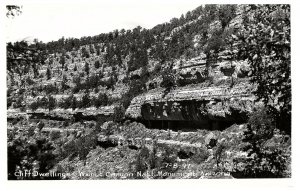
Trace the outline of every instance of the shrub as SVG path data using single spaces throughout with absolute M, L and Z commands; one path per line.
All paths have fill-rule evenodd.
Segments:
M 258 141 L 258 143 L 261 143 L 261 141 L 264 141 L 272 137 L 273 136 L 273 132 L 275 128 L 275 123 L 274 116 L 267 110 L 269 109 L 262 107 L 264 108 L 259 108 L 255 111 L 249 115 L 248 123 L 249 123 L 248 127 L 251 133 L 252 131 L 255 135 L 256 136 L 250 138 L 253 139 L 250 141 Z M 247 137 L 249 136 L 246 136 L 246 140 L 248 140 Z
M 99 88 L 97 86 L 94 90 L 95 95 L 96 94 L 99 93 Z
M 65 128 L 69 126 L 69 121 L 64 121 L 63 123 L 63 127 L 65 127 Z
M 184 86 L 190 84 L 194 84 L 201 83 L 205 81 L 205 77 L 199 72 L 198 71 L 194 73 L 196 74 L 191 74 L 191 73 L 183 75 L 182 73 L 178 78 L 176 82 L 179 86 Z
M 152 148 L 153 149 L 146 148 L 148 147 L 143 146 L 139 152 L 136 157 L 136 160 L 132 163 L 130 165 L 133 169 L 135 175 L 139 172 L 143 173 L 149 170 L 157 171 L 161 171 L 163 175 L 161 176 L 156 176 L 152 178 L 167 178 L 167 176 L 163 174 L 166 172 L 169 173 L 177 172 L 178 166 L 172 166 L 177 163 L 176 156 L 176 150 L 169 147 L 165 145 L 160 145 L 154 144 Z M 158 155 L 158 149 L 161 150 L 161 155 Z M 142 178 L 144 177 L 139 177 L 135 176 L 135 178 Z
M 68 80 L 66 75 L 63 75 L 63 78 L 61 84 L 61 90 L 63 91 L 69 88 L 69 86 L 67 84 Z
M 106 81 L 101 81 L 99 82 L 101 86 L 102 85 L 107 87 L 107 89 L 111 89 L 114 90 L 114 86 L 116 82 L 115 78 L 112 76 Z
M 66 109 L 70 108 L 73 96 L 73 94 L 72 94 L 66 98 L 61 100 L 59 103 L 59 107 Z
M 70 140 L 63 145 L 62 148 L 62 152 L 60 154 L 63 158 L 68 157 L 72 157 L 70 156 L 75 157 L 76 155 L 76 149 L 77 149 L 75 144 L 75 140 L 73 139 L 71 140 Z
M 23 97 L 21 96 L 19 96 L 16 100 L 13 105 L 13 108 L 19 108 L 23 106 L 22 101 L 23 103 Z
M 96 62 L 95 60 L 94 66 L 97 70 L 100 66 L 100 63 L 98 59 Z
M 128 92 L 122 96 L 121 101 L 122 106 L 126 109 L 128 108 L 132 99 L 139 94 L 141 94 L 145 89 L 145 84 L 138 80 L 134 80 L 130 82 L 130 88 Z
M 55 98 L 54 98 L 51 96 L 49 96 L 48 99 L 48 107 L 49 111 L 54 109 L 56 106 L 56 102 Z
M 87 154 L 91 151 L 89 150 L 95 149 L 95 148 L 97 144 L 97 138 L 95 134 L 91 134 L 84 136 L 79 138 L 79 139 L 75 141 L 76 152 L 75 152 L 79 157 L 82 160 L 86 159 Z
M 95 128 L 95 132 L 100 132 L 101 130 L 101 126 L 107 121 L 106 117 L 100 116 L 97 118 L 97 120 Z
M 112 121 L 110 121 L 105 123 L 100 127 L 101 129 L 101 133 L 105 135 L 105 136 L 109 136 L 115 134 L 113 133 L 119 129 L 117 128 L 119 128 L 117 124 Z
M 123 106 L 118 106 L 114 108 L 113 119 L 113 121 L 118 122 L 124 121 L 122 120 L 124 119 L 126 110 L 125 109 Z
M 36 130 L 35 126 L 30 126 L 27 131 L 28 135 L 29 136 L 33 136 L 35 133 L 35 128 Z
M 134 162 L 135 168 L 135 172 L 138 172 L 144 173 L 148 168 L 148 159 L 150 155 L 150 152 L 148 148 L 144 147 L 142 147 L 142 148 L 136 157 L 136 161 Z M 138 178 L 142 178 L 140 177 L 135 177 Z M 135 174 L 137 173 L 133 173 Z
M 173 72 L 172 73 L 171 69 L 165 69 L 162 73 L 162 77 L 163 79 L 160 85 L 162 87 L 169 89 L 173 87 L 173 85 L 174 87 L 176 83 L 175 82 L 175 76 Z
M 206 160 L 209 156 L 209 151 L 208 153 L 207 149 L 201 149 L 203 148 L 199 149 L 198 149 L 195 154 L 191 157 L 191 160 L 197 164 L 200 164 Z
M 29 85 L 33 85 L 35 82 L 29 77 L 26 78 L 26 83 Z
M 161 69 L 161 65 L 160 64 L 156 64 L 153 70 L 154 75 L 155 74 L 160 73 Z
M 90 70 L 89 63 L 87 61 L 85 64 L 85 68 L 84 69 L 87 75 L 89 75 Z
M 86 157 L 91 150 L 96 148 L 97 144 L 97 136 L 93 132 L 91 133 L 86 135 L 82 135 L 82 136 L 75 139 L 76 138 L 73 138 L 67 142 L 62 146 L 62 151 L 61 155 L 64 156 L 61 158 L 69 157 L 70 161 L 73 158 L 78 156 L 80 160 L 85 160 L 86 158 Z
M 151 82 L 148 84 L 148 88 L 149 90 L 157 88 L 158 86 L 157 82 Z
M 34 102 L 31 103 L 29 107 L 32 111 L 36 111 L 34 110 L 38 109 L 39 105 L 39 103 L 34 101 Z
M 236 164 L 242 163 L 243 168 L 234 168 L 232 175 L 236 177 L 259 178 L 274 178 L 285 177 L 286 173 L 288 156 L 285 156 L 283 148 L 276 148 L 266 147 L 264 143 L 272 137 L 274 133 L 275 126 L 274 121 L 274 117 L 270 114 L 266 108 L 261 108 L 251 114 L 248 121 L 247 129 L 244 133 L 244 137 L 243 142 L 249 143 L 244 147 L 244 151 L 248 152 L 248 157 L 242 160 L 238 158 L 234 159 Z
M 47 76 L 47 80 L 51 79 L 51 72 L 50 68 L 47 68 L 46 75 Z
M 61 134 L 60 131 L 51 131 L 49 134 L 50 140 L 53 141 L 59 138 L 60 138 Z
M 168 164 L 176 164 L 177 162 L 177 150 L 166 145 L 160 145 L 159 149 L 163 152 L 162 153 L 160 157 L 157 160 L 156 164 L 156 168 L 157 168 L 164 173 L 165 172 L 172 173 L 177 171 L 178 170 L 178 166 L 176 167 L 172 165 L 165 165 Z M 159 178 L 168 178 L 164 176 L 162 177 L 156 177 Z
M 41 107 L 46 109 L 48 104 L 48 100 L 44 95 L 40 100 L 39 98 L 39 103 Z
M 99 93 L 96 99 L 95 97 L 93 100 L 93 105 L 98 108 L 98 107 L 102 106 L 106 106 L 108 103 L 108 96 L 104 93 Z
M 43 92 L 44 90 L 47 95 L 58 93 L 58 89 L 55 85 L 49 84 L 43 87 Z
M 15 176 L 15 172 L 19 170 L 27 170 L 32 172 L 34 170 L 40 173 L 47 173 L 53 168 L 56 163 L 56 156 L 53 152 L 55 148 L 53 146 L 51 142 L 49 142 L 47 138 L 40 134 L 28 134 L 28 132 L 14 132 L 14 135 L 9 137 L 7 147 L 8 145 L 8 180 L 27 179 L 55 179 L 51 177 L 29 176 Z
M 90 106 L 91 102 L 90 97 L 88 92 L 86 92 L 83 96 L 80 102 L 79 103 L 79 107 L 81 108 L 85 108 Z
M 83 57 L 88 58 L 90 57 L 90 53 L 88 51 L 84 46 L 81 50 L 81 53 Z
M 226 147 L 224 144 L 220 143 L 221 144 L 218 144 L 216 149 L 214 153 L 214 157 L 216 161 L 217 167 L 218 169 L 219 167 L 219 165 L 222 161 L 223 156 L 224 158 L 224 154 Z

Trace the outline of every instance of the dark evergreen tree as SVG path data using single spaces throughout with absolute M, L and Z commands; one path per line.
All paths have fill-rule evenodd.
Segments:
M 80 108 L 86 108 L 91 106 L 90 103 L 91 105 L 90 95 L 89 97 L 89 93 L 90 92 L 86 91 L 83 96 L 80 103 Z
M 60 62 L 62 70 L 63 70 L 66 62 L 65 59 L 65 54 L 63 54 L 60 58 Z
M 88 76 L 90 71 L 89 63 L 87 62 L 85 62 L 85 71 Z
M 98 59 L 96 62 L 95 60 L 94 67 L 97 69 L 99 69 L 100 65 L 100 63 Z
M 77 70 L 77 65 L 75 64 L 73 71 L 74 70 L 75 73 Z
M 95 53 L 94 47 L 91 43 L 89 46 L 90 53 L 93 54 Z
M 51 79 L 51 72 L 50 68 L 47 68 L 46 72 L 47 80 Z
M 56 106 L 56 102 L 55 98 L 54 98 L 50 95 L 48 98 L 48 102 L 47 106 L 48 104 L 48 109 L 49 111 L 53 110 Z
M 75 110 L 78 106 L 76 98 L 73 96 L 72 97 L 71 106 L 72 110 Z
M 254 92 L 258 99 L 264 102 L 265 106 L 276 116 L 277 127 L 290 133 L 291 123 L 291 81 L 290 68 L 291 62 L 290 45 L 291 41 L 290 36 L 290 5 L 250 5 L 247 12 L 245 12 L 242 25 L 243 30 L 239 30 L 229 38 L 234 46 L 238 53 L 237 54 L 238 59 L 247 59 L 250 64 L 251 73 L 250 74 L 252 82 L 258 84 L 257 90 Z
M 66 90 L 68 87 L 66 83 L 67 83 L 67 79 L 66 75 L 63 75 L 62 81 L 61 84 L 62 91 Z

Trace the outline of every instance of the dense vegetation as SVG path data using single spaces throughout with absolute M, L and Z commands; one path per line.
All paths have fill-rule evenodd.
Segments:
M 53 41 L 48 43 L 44 43 L 37 40 L 32 44 L 28 45 L 24 42 L 7 45 L 7 68 L 9 73 L 11 85 L 17 85 L 18 87 L 31 88 L 30 94 L 34 97 L 42 92 L 49 94 L 59 94 L 71 90 L 73 94 L 83 91 L 93 91 L 98 94 L 98 87 L 103 86 L 109 89 L 115 90 L 115 84 L 119 81 L 117 69 L 124 68 L 126 71 L 126 78 L 122 81 L 131 87 L 135 85 L 137 80 L 144 84 L 148 81 L 150 76 L 163 76 L 163 82 L 159 84 L 153 85 L 148 88 L 154 88 L 159 86 L 169 88 L 176 85 L 182 86 L 191 83 L 197 83 L 203 81 L 203 77 L 199 74 L 200 79 L 195 81 L 183 80 L 181 77 L 175 85 L 175 78 L 171 79 L 167 73 L 169 69 L 162 70 L 165 64 L 169 63 L 178 58 L 191 58 L 201 54 L 203 52 L 207 54 L 207 58 L 214 57 L 220 51 L 225 50 L 224 36 L 228 35 L 225 28 L 235 15 L 236 5 L 207 5 L 199 7 L 193 11 L 187 13 L 179 18 L 173 18 L 170 22 L 158 25 L 151 29 L 143 29 L 139 26 L 131 30 L 116 30 L 107 34 L 102 34 L 92 37 L 83 37 L 79 39 L 69 38 L 68 39 L 62 38 L 57 41 Z M 33 82 L 42 77 L 38 69 L 42 66 L 47 66 L 45 76 L 48 81 L 54 77 L 61 78 L 61 83 L 55 83 L 37 86 L 32 86 Z M 123 98 L 128 100 L 123 105 L 126 109 L 131 99 L 138 94 L 146 90 L 145 84 L 137 90 L 128 92 Z M 72 83 L 76 84 L 72 88 L 68 87 L 70 83 L 66 76 L 73 72 L 68 70 L 67 63 L 71 62 L 75 64 L 73 73 L 80 74 L 72 76 Z M 148 68 L 150 60 L 158 61 L 155 70 L 150 73 Z M 113 67 L 108 78 L 103 78 L 103 67 Z M 84 61 L 84 67 L 82 71 L 78 71 L 75 59 Z M 95 56 L 101 56 L 104 58 L 91 63 L 87 60 Z M 58 76 L 54 72 L 54 62 L 58 62 L 61 67 L 57 67 L 58 74 L 67 74 Z M 130 72 L 141 69 L 142 73 L 138 75 L 130 75 Z M 30 107 L 34 109 L 41 105 L 37 103 L 33 103 Z M 14 74 L 19 74 L 19 83 L 15 79 Z M 50 56 L 44 64 L 46 59 L 45 55 L 53 54 L 55 56 Z M 18 96 L 19 100 L 24 100 L 24 94 Z M 220 21 L 215 23 L 212 28 L 211 23 L 220 18 Z M 33 70 L 33 79 L 27 75 Z M 92 66 L 98 72 L 90 72 Z M 86 106 L 91 105 L 100 106 L 96 103 L 94 104 L 86 104 Z M 11 105 L 11 99 L 7 105 Z M 78 50 L 81 56 L 78 57 Z M 194 37 L 199 35 L 199 39 Z M 20 55 L 21 52 L 27 53 Z M 126 62 L 127 68 L 123 63 Z
M 234 49 L 238 50 L 237 55 L 237 59 L 246 59 L 250 62 L 251 76 L 251 81 L 258 84 L 258 88 L 255 93 L 258 99 L 263 101 L 268 110 L 276 116 L 277 127 L 288 132 L 290 131 L 291 113 L 291 81 L 290 68 L 291 62 L 290 45 L 291 41 L 290 36 L 290 5 L 258 5 L 260 6 L 252 5 L 247 11 L 243 19 L 242 27 L 232 35 L 229 41 L 234 44 Z
M 78 165 L 94 158 L 93 153 L 99 151 L 103 154 L 109 155 L 116 152 L 120 160 L 132 160 L 126 164 L 131 172 L 145 172 L 149 170 L 169 172 L 176 172 L 183 169 L 170 167 L 163 167 L 164 163 L 177 163 L 177 157 L 191 160 L 194 168 L 226 172 L 235 177 L 288 177 L 289 152 L 287 148 L 290 143 L 283 135 L 291 133 L 291 87 L 290 64 L 290 5 L 205 5 L 151 29 L 144 29 L 139 26 L 131 30 L 117 30 L 91 37 L 73 38 L 62 38 L 56 41 L 45 43 L 35 40 L 33 44 L 19 42 L 7 44 L 7 72 L 8 76 L 7 101 L 7 108 L 19 109 L 22 113 L 29 109 L 31 113 L 41 108 L 50 113 L 55 109 L 76 111 L 76 109 L 113 107 L 113 114 L 108 118 L 98 117 L 98 122 L 89 127 L 81 121 L 80 125 L 85 127 L 87 132 L 83 132 L 64 135 L 53 131 L 47 137 L 42 131 L 44 125 L 38 122 L 26 132 L 15 129 L 8 132 L 8 179 L 18 179 L 13 173 L 18 170 L 37 170 L 42 173 L 55 169 L 56 172 L 67 171 L 73 172 L 77 167 L 69 167 L 67 163 L 77 161 Z M 192 137 L 181 138 L 180 132 L 175 136 L 170 132 L 147 130 L 143 125 L 126 121 L 125 113 L 133 98 L 152 89 L 161 88 L 166 96 L 172 89 L 183 86 L 198 85 L 202 87 L 225 86 L 229 88 L 243 81 L 250 81 L 253 86 L 257 87 L 253 93 L 262 105 L 249 114 L 246 129 L 241 136 L 233 139 L 236 143 L 217 142 L 217 139 L 210 139 L 208 143 L 201 139 L 208 134 L 204 131 L 192 133 Z M 108 147 L 96 139 L 100 134 L 130 137 L 154 137 L 158 135 L 165 140 L 175 139 L 200 143 L 206 146 L 195 151 L 191 148 L 178 150 L 165 145 L 127 149 L 104 150 Z M 242 164 L 243 168 L 225 168 L 225 150 L 232 149 L 247 152 L 247 157 L 236 155 L 233 161 L 237 164 Z M 205 60 L 204 68 L 197 66 L 194 71 L 182 73 L 180 66 L 193 59 Z M 229 67 L 220 67 L 220 71 L 227 77 L 217 81 L 212 70 L 217 62 L 231 62 Z M 240 65 L 239 73 L 235 73 L 237 67 L 231 64 L 237 61 L 246 61 L 249 65 L 249 69 L 245 71 Z M 70 121 L 66 121 L 58 126 L 64 128 L 79 125 Z M 12 124 L 24 127 L 29 125 L 15 119 Z M 9 15 L 14 16 L 13 7 L 8 7 Z M 218 138 L 233 141 L 223 134 Z M 179 69 L 175 69 L 174 64 L 180 62 Z M 113 143 L 104 142 L 111 147 L 116 147 Z M 270 142 L 279 147 L 270 146 Z M 49 123 L 48 127 L 57 126 Z M 165 175 L 156 178 L 167 178 Z

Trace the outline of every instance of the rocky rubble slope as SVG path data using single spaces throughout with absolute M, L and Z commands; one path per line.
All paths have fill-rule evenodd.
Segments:
M 157 130 L 150 131 L 141 124 L 135 122 L 122 127 L 112 123 L 106 123 L 100 128 L 110 128 L 114 134 L 105 139 L 103 135 L 100 135 L 101 144 L 91 151 L 88 155 L 86 161 L 83 161 L 78 158 L 68 158 L 62 161 L 58 165 L 60 169 L 69 174 L 68 179 L 132 179 L 141 178 L 145 179 L 166 178 L 172 179 L 209 178 L 234 178 L 236 174 L 232 172 L 236 169 L 244 169 L 239 162 L 254 156 L 248 156 L 248 152 L 243 150 L 249 143 L 243 142 L 246 125 L 233 125 L 223 131 L 214 131 L 200 130 L 196 132 L 180 133 L 171 131 Z M 274 147 L 286 147 L 284 155 L 290 155 L 290 147 L 288 147 L 290 139 L 279 133 L 265 143 L 265 147 L 271 149 Z M 141 157 L 141 150 L 150 151 L 150 155 L 155 149 L 155 161 L 158 163 L 151 167 L 151 165 L 145 170 L 137 169 L 136 165 L 141 162 L 146 164 L 151 163 L 151 157 L 146 157 L 137 162 L 137 158 Z M 119 144 L 112 144 L 108 147 L 103 147 L 103 141 L 108 141 L 117 140 L 117 136 Z M 160 137 L 154 141 L 146 137 L 156 137 Z M 133 140 L 136 147 L 131 144 L 124 143 Z M 168 149 L 170 153 L 166 156 L 163 153 Z M 168 169 L 164 168 L 167 164 L 172 166 Z M 290 174 L 290 170 L 287 170 L 286 174 Z M 165 162 L 164 156 L 168 158 Z M 142 145 L 138 144 L 142 141 Z M 177 143 L 183 143 L 178 145 Z

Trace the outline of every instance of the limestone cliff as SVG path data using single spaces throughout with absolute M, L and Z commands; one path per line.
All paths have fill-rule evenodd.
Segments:
M 174 86 L 168 91 L 163 88 L 159 88 L 151 90 L 134 98 L 126 112 L 126 117 L 135 119 L 150 120 L 186 120 L 191 121 L 220 120 L 234 120 L 239 121 L 254 109 L 255 97 L 253 94 L 256 86 L 250 83 L 247 77 L 248 69 L 246 62 L 230 62 L 224 61 L 213 64 L 209 69 L 209 76 L 201 83 L 192 84 L 181 87 Z M 191 78 L 195 76 L 198 71 L 200 75 L 205 70 L 205 64 L 207 61 L 202 59 L 183 62 L 184 67 L 176 67 L 177 72 L 179 75 L 183 74 L 192 76 Z M 195 71 L 193 67 L 199 63 L 204 66 Z

